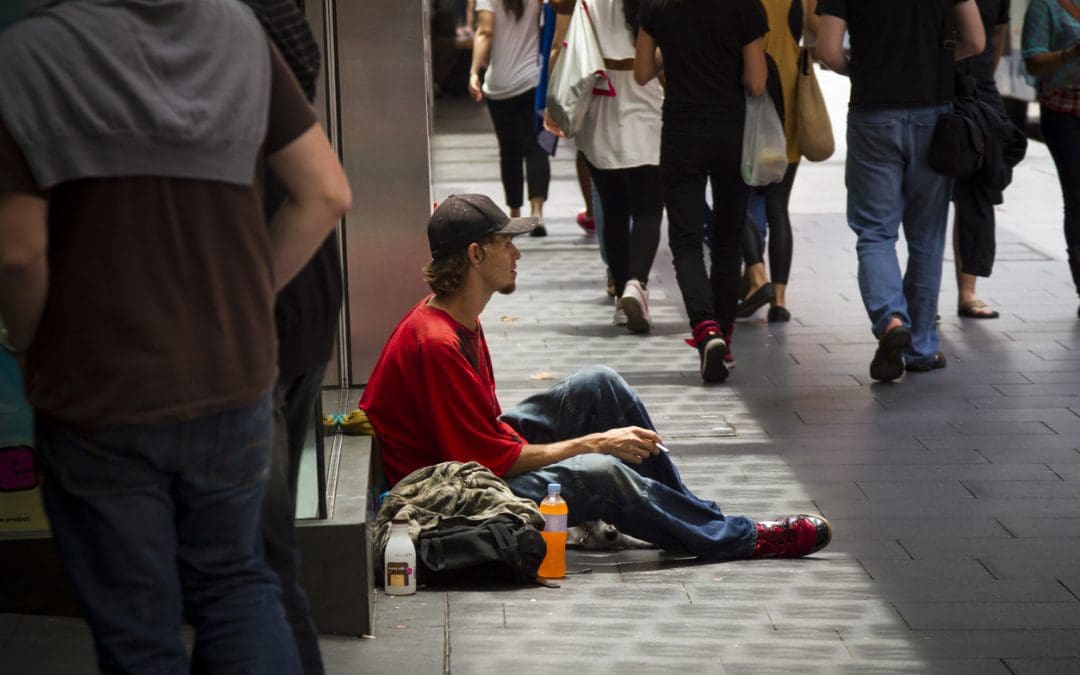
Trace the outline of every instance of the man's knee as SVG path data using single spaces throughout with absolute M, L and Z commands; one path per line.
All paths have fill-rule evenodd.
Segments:
M 571 386 L 578 387 L 601 388 L 627 388 L 628 386 L 621 376 L 612 368 L 602 365 L 594 365 L 579 369 L 569 376 Z
M 583 481 L 594 496 L 604 498 L 614 498 L 620 502 L 628 498 L 645 498 L 647 494 L 647 480 L 619 459 L 610 455 L 596 454 L 579 455 L 580 463 L 577 469 Z

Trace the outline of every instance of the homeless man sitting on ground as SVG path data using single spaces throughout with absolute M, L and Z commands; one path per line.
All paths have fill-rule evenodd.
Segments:
M 392 485 L 416 469 L 446 461 L 478 461 L 506 480 L 514 494 L 540 502 L 550 482 L 559 482 L 569 509 L 569 525 L 602 518 L 626 533 L 670 550 L 685 550 L 705 560 L 757 557 L 796 557 L 814 553 L 830 543 L 831 527 L 823 517 L 799 514 L 768 523 L 724 514 L 714 502 L 699 499 L 684 485 L 671 459 L 657 447 L 660 439 L 641 400 L 617 373 L 606 367 L 587 367 L 502 414 L 497 400 L 490 356 L 478 317 L 494 293 L 513 293 L 519 252 L 512 239 L 535 228 L 535 219 L 510 219 L 488 198 L 481 195 L 456 195 L 439 204 L 427 225 L 432 261 L 423 271 L 433 292 L 406 315 L 389 338 L 360 402 L 379 437 L 385 474 Z

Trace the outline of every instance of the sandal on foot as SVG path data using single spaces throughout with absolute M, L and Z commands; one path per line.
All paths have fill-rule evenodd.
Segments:
M 735 313 L 736 318 L 747 318 L 751 316 L 764 305 L 772 301 L 775 297 L 775 291 L 771 282 L 766 282 L 751 295 L 738 303 Z
M 888 382 L 899 378 L 904 372 L 903 350 L 910 345 L 912 337 L 910 329 L 902 325 L 898 325 L 881 336 L 877 349 L 870 365 L 869 373 L 871 378 L 883 382 Z
M 976 299 L 958 305 L 958 315 L 961 317 L 979 319 L 994 319 L 1000 316 L 999 312 L 992 309 L 981 300 Z
M 945 355 L 938 350 L 929 360 L 918 361 L 907 363 L 905 367 L 907 371 L 916 372 L 927 372 L 938 369 L 945 368 L 947 364 Z

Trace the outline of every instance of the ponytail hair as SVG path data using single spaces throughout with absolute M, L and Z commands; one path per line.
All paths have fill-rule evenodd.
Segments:
M 515 20 L 520 20 L 524 12 L 525 7 L 524 4 L 525 0 L 503 0 L 504 7 L 514 16 Z
M 640 25 L 639 15 L 641 10 L 642 0 L 623 0 L 623 6 L 625 23 L 631 34 L 631 39 L 636 45 L 636 40 Z

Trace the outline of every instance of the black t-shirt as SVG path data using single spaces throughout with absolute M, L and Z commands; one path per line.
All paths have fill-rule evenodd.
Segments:
M 986 34 L 986 49 L 980 54 L 957 62 L 956 67 L 958 73 L 971 75 L 983 86 L 992 85 L 994 81 L 993 69 L 994 51 L 992 43 L 992 35 L 996 26 L 1009 23 L 1010 17 L 1010 0 L 976 0 Z
M 692 125 L 721 121 L 742 121 L 745 115 L 745 91 L 743 83 L 743 47 L 768 32 L 767 19 L 759 0 L 649 0 L 643 4 L 640 14 L 641 27 L 655 39 L 663 54 L 666 81 L 663 117 L 665 125 L 673 122 Z
M 952 90 L 953 67 L 942 68 L 953 55 L 944 48 L 947 13 L 962 0 L 818 0 L 818 14 L 835 16 L 846 21 L 851 43 L 850 77 L 852 84 L 850 106 L 856 107 L 904 108 L 936 105 L 950 101 L 952 96 L 943 96 L 942 76 L 948 77 L 947 92 Z

